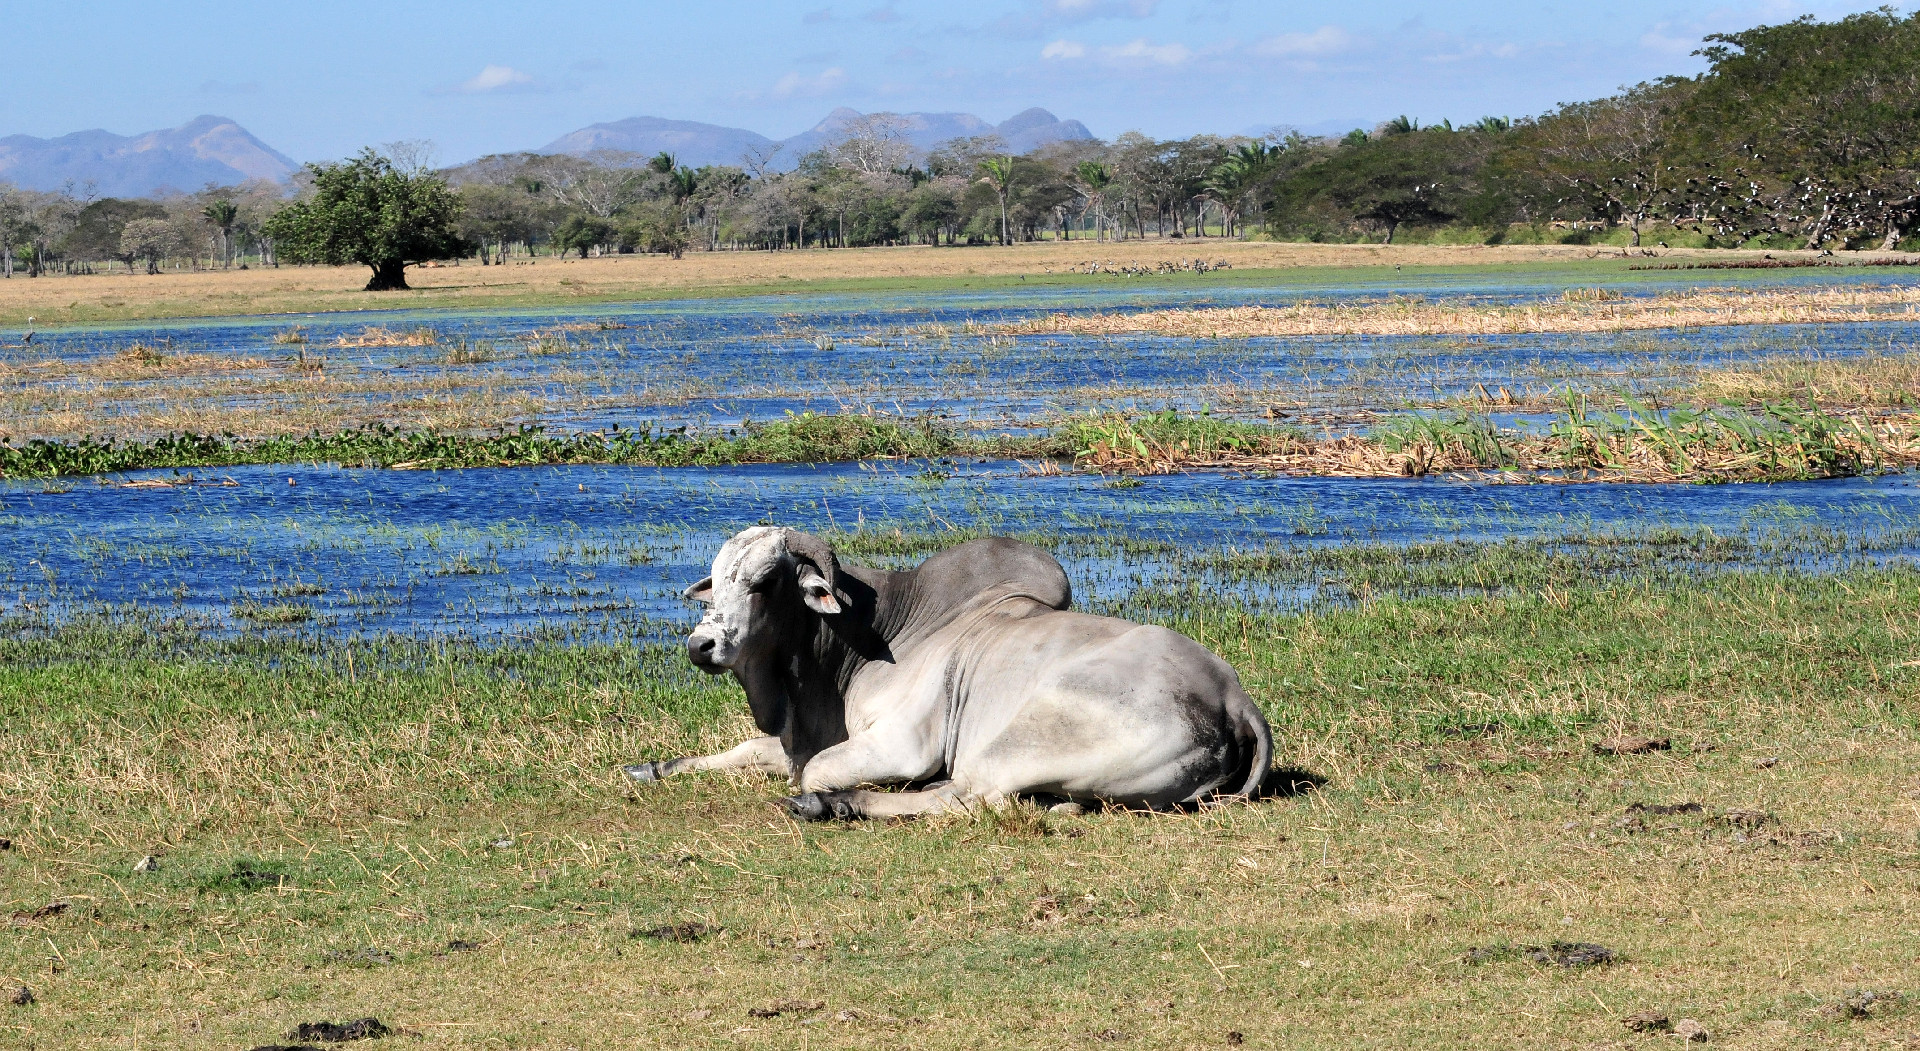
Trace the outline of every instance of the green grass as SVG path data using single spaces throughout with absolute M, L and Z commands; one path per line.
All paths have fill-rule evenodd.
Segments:
M 146 441 L 84 439 L 74 442 L 30 441 L 17 446 L 0 444 L 0 477 L 49 477 L 96 474 L 136 469 L 209 468 L 261 464 L 331 463 L 412 469 L 589 464 L 682 466 L 777 462 L 827 462 L 892 457 L 934 457 L 960 451 L 962 440 L 950 430 L 928 421 L 804 413 L 720 433 L 618 429 L 551 435 L 535 424 L 492 434 L 409 432 L 377 426 L 291 438 L 240 439 L 230 435 L 177 434 Z M 997 447 L 991 442 L 973 442 L 966 448 L 989 454 Z
M 1189 287 L 1352 288 L 1376 284 L 1402 288 L 1430 282 L 1442 287 L 1456 281 L 1514 277 L 1575 286 L 1601 280 L 1619 284 L 1673 281 L 1673 273 L 1636 269 L 1651 259 L 1618 257 L 1616 247 L 1597 244 L 1600 258 L 1467 265 L 1414 263 L 1353 266 L 1319 265 L 1276 268 L 1248 267 L 1200 274 L 1185 273 L 1132 277 L 1067 273 L 904 275 L 817 279 L 793 278 L 729 284 L 646 286 L 619 283 L 553 286 L 523 293 L 427 286 L 380 295 L 378 304 L 343 309 L 333 305 L 344 297 L 365 300 L 347 289 L 242 293 L 192 290 L 174 298 L 129 302 L 79 298 L 55 305 L 0 304 L 0 327 L 16 327 L 36 310 L 43 324 L 109 325 L 147 320 L 268 314 L 321 314 L 416 308 L 485 310 L 815 294 L 898 293 L 905 294 L 1035 288 L 1123 287 L 1142 290 Z M 1714 271 L 1714 284 L 1777 283 L 1778 275 L 1768 271 Z M 1088 241 L 1084 255 L 1090 260 L 1102 258 L 1104 246 Z M 1191 245 L 1194 256 L 1210 255 L 1209 244 L 1198 240 Z M 82 284 L 69 286 L 77 296 L 89 290 Z
M 376 1016 L 428 1047 L 751 1046 L 953 1047 L 1228 1046 L 1311 1048 L 1654 1045 L 1624 1030 L 1620 1018 L 1651 1007 L 1699 1020 L 1726 1046 L 1887 1046 L 1920 1027 L 1910 919 L 1920 901 L 1915 648 L 1920 572 L 1904 566 L 1817 577 L 1781 572 L 1666 574 L 1639 548 L 1608 570 L 1554 574 L 1553 555 L 1484 548 L 1405 559 L 1479 574 L 1480 598 L 1374 596 L 1282 615 L 1177 590 L 1139 592 L 1128 611 L 1184 630 L 1232 660 L 1274 723 L 1280 759 L 1329 778 L 1318 794 L 1185 816 L 1015 814 L 892 825 L 795 827 L 768 807 L 781 785 L 718 775 L 630 787 L 618 763 L 728 744 L 746 731 L 736 688 L 692 671 L 674 647 L 530 645 L 488 648 L 439 641 L 210 636 L 199 623 L 145 617 L 8 625 L 0 649 L 0 908 L 27 916 L 0 929 L 0 983 L 33 987 L 32 1007 L 0 1007 L 0 1030 L 24 1047 L 246 1047 L 282 1041 L 297 1023 Z M 1620 957 L 1603 967 L 1562 969 L 1498 948 L 1598 941 Z M 1672 738 L 1671 752 L 1606 758 L 1591 743 L 1625 731 Z M 693 943 L 630 936 L 632 932 L 697 921 L 718 931 Z M 866 541 L 881 557 L 917 557 L 930 543 L 905 534 Z M 1843 1002 L 1867 989 L 1905 993 L 1854 1018 Z M 1701 813 L 1640 817 L 1631 803 L 1701 802 Z M 1649 548 L 1712 547 L 1699 536 L 1656 538 Z M 1720 820 L 1731 809 L 1763 812 L 1757 824 Z

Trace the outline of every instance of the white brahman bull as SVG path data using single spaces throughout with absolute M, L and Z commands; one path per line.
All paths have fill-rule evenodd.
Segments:
M 760 736 L 718 755 L 637 764 L 626 769 L 639 782 L 693 769 L 755 769 L 788 774 L 800 793 L 784 803 L 805 820 L 923 814 L 1035 796 L 1159 808 L 1256 795 L 1269 772 L 1272 750 L 1270 727 L 1227 663 L 1187 637 L 1163 628 L 1069 611 L 1070 589 L 1063 569 L 1048 552 L 1005 538 L 963 543 L 904 573 L 842 565 L 818 537 L 784 528 L 754 527 L 733 536 L 720 550 L 710 575 L 684 593 L 708 606 L 686 643 L 692 663 L 710 673 L 731 672 L 743 687 Z M 857 786 L 915 782 L 916 791 L 871 791 Z

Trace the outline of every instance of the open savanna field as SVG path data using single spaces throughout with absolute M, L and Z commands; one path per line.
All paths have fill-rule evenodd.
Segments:
M 33 1005 L 0 1015 L 13 1047 L 239 1048 L 279 1043 L 301 1023 L 376 1017 L 419 1047 L 1529 1047 L 1655 1047 L 1675 1038 L 1624 1024 L 1642 1012 L 1697 1021 L 1720 1047 L 1906 1047 L 1919 1033 L 1920 769 L 1915 769 L 1919 579 L 1911 570 L 1602 579 L 1520 548 L 1494 547 L 1417 566 L 1516 587 L 1504 597 L 1372 601 L 1340 611 L 1276 616 L 1171 595 L 1140 596 L 1130 612 L 1185 630 L 1232 660 L 1275 725 L 1280 760 L 1326 781 L 1316 792 L 1190 814 L 1005 812 L 895 824 L 797 826 L 771 805 L 783 786 L 761 778 L 700 775 L 641 787 L 623 783 L 618 763 L 727 745 L 747 730 L 732 688 L 697 676 L 672 649 L 637 646 L 484 648 L 391 640 L 342 645 L 223 643 L 165 624 L 84 622 L 46 631 L 15 624 L 0 647 L 0 792 L 5 800 L 0 981 L 32 989 Z M 1615 756 L 1599 750 L 1622 736 L 1656 739 Z
M 317 1044 L 305 1024 L 377 1018 L 394 1046 L 430 1048 L 1666 1047 L 1693 1031 L 1729 1048 L 1920 1048 L 1920 587 L 1913 270 L 1663 273 L 1585 248 L 1384 248 L 1191 242 L 632 257 L 418 270 L 414 293 L 361 294 L 365 271 L 316 269 L 0 281 L 0 326 L 39 317 L 36 342 L 0 353 L 0 1047 L 232 1050 Z M 1064 560 L 1080 607 L 1182 630 L 1232 663 L 1275 730 L 1278 795 L 1189 813 L 993 811 L 910 822 L 798 825 L 776 806 L 786 782 L 711 773 L 633 785 L 621 764 L 727 748 L 751 731 L 738 685 L 696 673 L 677 644 L 693 613 L 678 597 L 732 531 L 762 521 L 816 531 L 848 562 L 901 567 L 970 536 L 1016 534 Z M 1063 273 L 1082 261 L 1141 266 L 1228 257 L 1233 270 L 1140 277 Z M 317 315 L 125 326 L 129 320 L 276 311 Z M 1661 264 L 1756 257 L 1662 252 Z
M 503 266 L 447 265 L 409 270 L 412 292 L 361 292 L 370 272 L 364 267 L 285 266 L 272 268 L 143 274 L 115 273 L 0 281 L 0 329 L 17 328 L 33 315 L 42 326 L 159 318 L 447 307 L 471 308 L 563 305 L 741 294 L 964 287 L 990 288 L 1041 280 L 1063 285 L 1108 285 L 1128 279 L 1114 274 L 1072 274 L 1072 270 L 1097 262 L 1111 269 L 1225 261 L 1232 270 L 1185 277 L 1194 282 L 1264 278 L 1283 282 L 1322 279 L 1328 270 L 1520 270 L 1546 266 L 1582 275 L 1629 277 L 1626 267 L 1742 260 L 1812 258 L 1814 253 L 1652 248 L 1658 259 L 1601 246 L 1457 246 L 1271 243 L 1194 238 L 1112 242 L 1066 241 L 958 248 L 894 247 L 776 252 L 693 252 L 678 260 L 656 255 L 618 255 L 584 259 L 516 259 Z M 1842 262 L 1912 258 L 1910 253 L 1849 252 L 1835 257 Z

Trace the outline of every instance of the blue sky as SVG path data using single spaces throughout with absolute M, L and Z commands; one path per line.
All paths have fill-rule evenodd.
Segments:
M 1339 3 L 1236 0 L 800 0 L 649 3 L 567 0 L 275 3 L 0 0 L 9 89 L 0 99 L 0 132 L 50 136 L 93 127 L 124 133 L 177 125 L 203 112 L 231 116 L 297 161 L 339 157 L 367 144 L 410 138 L 434 140 L 441 162 L 540 145 L 585 124 L 647 114 L 746 127 L 779 138 L 807 128 L 837 105 L 873 110 L 970 111 L 995 122 L 1031 105 L 1081 120 L 1102 138 L 1134 129 L 1162 137 L 1291 125 L 1326 131 L 1406 113 L 1425 122 L 1529 114 L 1662 74 L 1698 71 L 1692 52 L 1702 35 L 1813 14 L 1824 19 L 1879 6 L 1873 2 L 1726 0 L 1468 0 L 1447 4 L 1354 0 Z

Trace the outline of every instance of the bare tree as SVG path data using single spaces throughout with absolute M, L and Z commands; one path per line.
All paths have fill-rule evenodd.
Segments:
M 753 179 L 757 180 L 767 178 L 772 172 L 772 164 L 775 157 L 785 147 L 777 142 L 763 147 L 754 147 L 744 151 L 741 157 L 741 167 L 746 170 Z
M 25 237 L 28 220 L 28 211 L 25 195 L 10 185 L 0 184 L 0 277 L 11 279 L 14 267 L 13 247 Z
M 561 155 L 544 157 L 531 167 L 541 181 L 544 194 L 566 206 L 603 219 L 611 218 L 617 212 L 640 197 L 649 172 L 635 155 L 613 151 L 596 151 L 584 157 Z
M 395 169 L 407 174 L 415 174 L 432 169 L 438 148 L 431 139 L 406 139 L 382 144 L 381 151 L 392 163 Z
M 857 116 L 844 122 L 839 129 L 840 137 L 827 148 L 828 157 L 837 166 L 853 170 L 868 176 L 890 173 L 907 166 L 914 156 L 913 147 L 904 137 L 908 121 L 895 114 L 884 112 Z
M 122 231 L 121 250 L 129 256 L 145 260 L 148 274 L 159 274 L 159 261 L 182 247 L 176 225 L 166 219 L 143 218 L 129 221 Z

